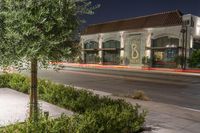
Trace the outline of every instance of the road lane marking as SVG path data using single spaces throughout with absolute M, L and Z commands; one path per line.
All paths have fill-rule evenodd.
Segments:
M 60 72 L 71 73 L 71 74 L 86 75 L 90 76 L 103 77 L 111 78 L 124 79 L 135 81 L 140 81 L 151 82 L 156 83 L 167 84 L 182 85 L 187 85 L 187 83 L 181 82 L 170 81 L 150 79 L 147 79 L 136 77 L 120 76 L 118 75 L 102 74 L 97 73 L 83 72 L 80 71 L 76 72 L 78 71 L 68 70 L 60 70 Z

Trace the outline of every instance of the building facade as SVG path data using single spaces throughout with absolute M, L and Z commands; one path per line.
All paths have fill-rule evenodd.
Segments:
M 85 29 L 81 36 L 82 54 L 82 59 L 84 63 L 99 64 L 125 65 L 129 66 L 142 67 L 145 63 L 152 67 L 173 68 L 183 66 L 187 67 L 186 59 L 190 57 L 190 56 L 194 50 L 200 49 L 200 18 L 196 16 L 189 14 L 183 15 L 180 11 L 176 10 L 177 11 L 172 11 L 145 16 L 123 20 L 108 22 L 100 24 L 91 25 Z M 178 63 L 179 57 L 181 59 L 181 63 Z M 183 59 L 186 61 L 182 61 Z

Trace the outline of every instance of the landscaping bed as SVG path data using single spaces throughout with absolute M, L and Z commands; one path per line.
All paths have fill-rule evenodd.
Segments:
M 96 95 L 91 92 L 84 90 L 78 90 L 72 87 L 66 86 L 61 84 L 57 84 L 47 80 L 38 80 L 38 86 L 39 98 L 45 101 L 76 112 L 76 115 L 69 117 L 64 115 L 56 119 L 48 119 L 41 117 L 37 123 L 31 123 L 29 120 L 24 123 L 19 123 L 6 127 L 0 129 L 1 132 L 10 133 L 10 132 L 23 133 L 29 132 L 46 133 L 52 132 L 53 133 L 71 133 L 69 132 L 76 133 L 133 133 L 141 131 L 143 125 L 145 121 L 145 111 L 139 111 L 140 109 L 139 105 L 133 106 L 123 100 L 114 100 L 107 97 L 100 97 Z M 0 77 L 0 88 L 11 88 L 24 93 L 28 94 L 30 86 L 30 78 L 24 76 L 19 74 L 2 74 Z

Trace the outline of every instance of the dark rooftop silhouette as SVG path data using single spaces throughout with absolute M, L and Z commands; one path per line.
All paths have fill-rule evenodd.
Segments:
M 178 10 L 174 10 L 176 11 L 170 11 L 143 16 L 132 18 L 119 20 L 106 22 L 105 23 L 95 24 L 89 26 L 81 33 L 84 34 L 91 34 L 102 33 L 118 31 L 133 29 L 139 29 L 148 28 L 159 27 L 172 26 L 181 25 L 182 23 L 182 13 Z

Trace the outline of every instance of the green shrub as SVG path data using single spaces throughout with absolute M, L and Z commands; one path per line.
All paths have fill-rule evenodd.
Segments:
M 9 74 L 5 73 L 7 74 L 1 74 L 0 77 L 0 87 L 2 88 L 6 87 L 11 88 L 24 93 L 28 93 L 28 92 L 30 88 L 30 78 L 24 76 L 19 74 Z
M 49 81 L 41 80 L 40 80 L 38 84 L 38 89 L 40 93 L 39 94 L 40 98 L 46 101 L 60 106 L 65 108 L 70 109 L 74 111 L 79 113 L 83 113 L 88 109 L 94 108 L 94 105 L 98 103 L 99 99 L 99 97 L 95 95 L 94 95 L 90 92 L 83 90 L 77 90 L 72 87 L 66 86 L 60 84 L 56 84 Z
M 85 112 L 82 116 L 76 116 L 72 122 L 78 124 L 75 127 L 74 131 L 80 133 L 130 133 L 137 132 L 142 129 L 141 128 L 144 122 L 144 117 L 145 113 L 139 115 L 138 112 L 139 106 L 137 106 L 134 108 L 131 106 L 126 107 L 122 109 L 120 106 L 110 105 L 108 106 L 103 107 L 96 111 L 89 111 Z
M 16 89 L 16 90 L 24 93 L 28 93 L 28 92 L 30 88 L 30 79 L 27 77 L 23 76 L 19 74 L 12 74 L 12 75 L 8 84 L 9 84 L 10 87 Z
M 144 91 L 138 90 L 136 91 L 134 91 L 132 96 L 131 97 L 131 98 L 141 100 L 147 101 L 151 99 L 145 95 L 147 94 L 144 93 Z
M 139 112 L 140 107 L 138 106 L 133 107 L 132 105 L 128 103 L 123 100 L 114 100 L 107 97 L 101 97 L 85 90 L 78 90 L 74 88 L 69 86 L 65 86 L 61 84 L 57 84 L 47 80 L 38 80 L 38 90 L 40 99 L 42 99 L 48 102 L 71 110 L 81 114 L 74 117 L 70 118 L 70 124 L 63 125 L 64 127 L 63 128 L 76 133 L 91 133 L 95 132 L 104 133 L 121 133 L 125 132 L 127 133 L 132 132 L 136 132 L 140 130 L 145 120 L 146 112 Z M 27 93 L 30 87 L 30 78 L 26 77 L 19 74 L 5 74 L 6 75 L 0 75 L 1 88 L 5 86 L 12 88 L 22 92 Z M 48 120 L 50 121 L 40 121 L 42 127 L 38 127 L 38 133 L 44 129 L 48 131 L 54 131 L 53 124 L 61 123 L 62 126 L 62 119 L 58 121 L 54 121 Z M 22 125 L 17 125 L 16 130 L 21 130 L 30 129 L 34 133 L 35 129 L 35 126 L 31 124 L 27 126 L 27 122 L 21 126 Z M 61 127 L 57 126 L 55 131 L 61 131 L 61 129 L 56 129 Z M 68 121 L 68 119 L 63 118 L 63 119 Z
M 144 121 L 144 114 L 146 113 L 140 114 L 138 112 L 139 106 L 135 106 L 134 109 L 131 105 L 130 107 L 121 109 L 121 106 L 110 105 L 108 106 L 103 107 L 96 111 L 92 111 L 92 110 L 85 112 L 84 114 L 72 116 L 70 117 L 63 115 L 61 117 L 54 119 L 47 119 L 43 117 L 39 119 L 37 123 L 35 123 L 28 121 L 28 120 L 23 123 L 19 123 L 0 129 L 0 132 L 5 133 L 29 133 L 27 132 L 34 133 L 135 133 L 141 130 L 141 126 L 143 125 Z
M 60 117 L 56 119 L 47 119 L 43 117 L 38 120 L 36 124 L 36 122 L 32 122 L 28 120 L 23 123 L 19 123 L 2 128 L 0 128 L 0 132 L 3 133 L 68 133 L 68 131 L 69 127 L 68 127 L 70 119 L 69 118 L 69 117 L 63 115 L 63 116 Z
M 10 87 L 9 84 L 9 80 L 10 82 L 11 75 L 7 74 L 1 74 L 0 77 L 0 86 L 1 88 Z
M 200 68 L 200 49 L 198 50 L 193 52 L 190 58 L 188 59 L 189 67 L 194 68 Z

